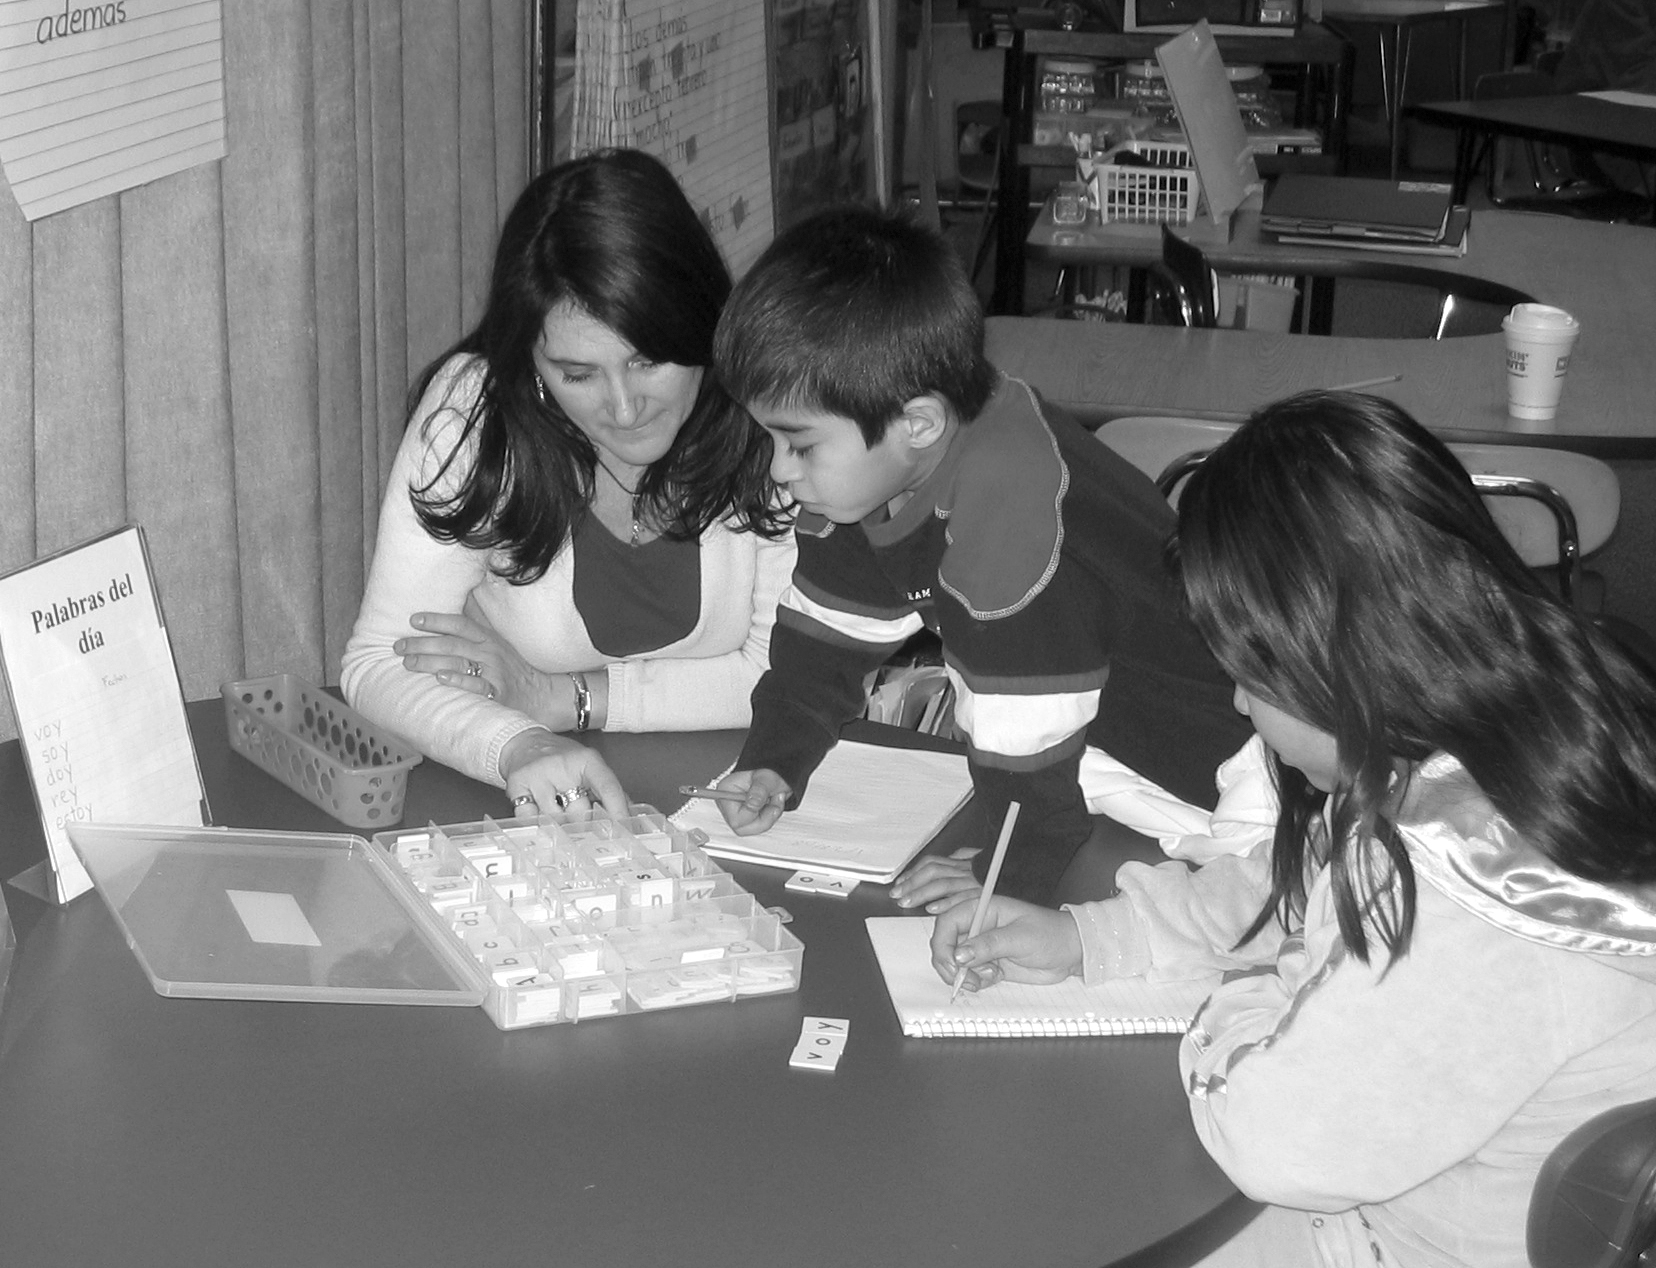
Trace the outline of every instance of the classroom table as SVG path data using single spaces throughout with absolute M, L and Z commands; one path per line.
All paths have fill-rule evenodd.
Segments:
M 1503 19 L 1502 48 L 1507 46 L 1506 24 L 1507 0 L 1323 0 L 1323 19 L 1336 29 L 1364 24 L 1378 28 L 1384 116 L 1387 124 L 1391 180 L 1399 179 L 1403 131 L 1403 102 L 1407 87 L 1415 27 L 1434 22 L 1451 22 L 1456 30 L 1456 59 L 1453 65 L 1453 89 L 1457 99 L 1464 96 L 1467 70 L 1467 19 L 1480 13 L 1500 13 Z
M 848 900 L 785 894 L 779 869 L 730 867 L 766 903 L 785 903 L 806 950 L 799 993 L 503 1033 L 480 1009 L 172 999 L 155 995 L 96 893 L 54 909 L 7 887 L 21 942 L 0 1022 L 0 1264 L 44 1268 L 108 1264 L 129 1268 L 414 1268 L 475 1263 L 758 1268 L 860 1265 L 1097 1267 L 1166 1240 L 1188 1263 L 1252 1213 L 1195 1139 L 1170 1037 L 945 1041 L 902 1038 L 864 934 L 863 917 L 896 912 L 882 888 L 864 885 Z M 216 823 L 334 833 L 341 827 L 228 748 L 218 700 L 188 707 Z M 740 732 L 593 736 L 634 797 L 675 809 L 678 783 L 715 777 L 739 748 Z M 503 794 L 427 760 L 410 775 L 404 822 L 462 822 L 508 812 Z M 7 877 L 45 853 L 16 741 L 0 746 L 0 866 Z M 832 1075 L 787 1066 L 805 1014 L 850 1018 L 849 1049 Z M 857 723 L 860 737 L 907 741 L 911 734 Z M 958 818 L 939 840 L 944 848 L 965 828 Z
M 1584 147 L 1593 151 L 1646 162 L 1656 159 L 1656 109 L 1586 94 L 1548 94 L 1529 97 L 1467 102 L 1433 102 L 1409 107 L 1408 113 L 1421 121 L 1453 128 L 1457 131 L 1454 197 L 1463 202 L 1470 180 L 1477 137 L 1503 135 Z
M 1286 394 L 1400 374 L 1402 380 L 1375 388 L 1451 440 L 1532 444 L 1574 449 L 1608 458 L 1656 458 L 1656 358 L 1650 354 L 1656 314 L 1656 233 L 1649 228 L 1509 211 L 1473 212 L 1467 253 L 1459 259 L 1281 245 L 1259 231 L 1257 213 L 1241 213 L 1229 245 L 1202 244 L 1211 263 L 1222 272 L 1369 278 L 1425 284 L 1437 277 L 1485 283 L 1571 311 L 1582 323 L 1556 419 L 1540 422 L 1515 420 L 1506 414 L 1503 335 L 1497 333 L 1436 340 L 1344 337 L 1002 317 L 988 320 L 988 349 L 994 363 L 1094 422 L 1137 413 L 1234 418 Z M 1069 265 L 1143 265 L 1160 257 L 1159 228 L 1137 236 L 1053 227 L 1048 208 L 1028 235 L 1030 256 Z

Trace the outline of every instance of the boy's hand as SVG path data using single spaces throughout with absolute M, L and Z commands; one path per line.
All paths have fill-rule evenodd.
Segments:
M 976 938 L 967 939 L 976 904 L 960 903 L 938 915 L 931 942 L 932 964 L 942 979 L 952 984 L 958 968 L 968 969 L 962 984 L 967 990 L 977 990 L 1001 980 L 1032 983 L 1057 983 L 1080 969 L 1082 948 L 1075 922 L 1067 912 L 1056 911 L 998 895 L 990 900 L 983 927 Z
M 937 914 L 957 904 L 976 898 L 982 886 L 971 870 L 971 861 L 980 851 L 974 847 L 961 847 L 948 856 L 925 855 L 891 885 L 890 895 L 901 907 L 923 907 L 928 913 Z
M 718 805 L 726 821 L 738 836 L 755 835 L 767 831 L 780 817 L 791 791 L 790 786 L 775 772 L 768 769 L 734 771 L 717 785 L 720 789 L 745 792 L 747 798 L 741 802 L 719 800 Z

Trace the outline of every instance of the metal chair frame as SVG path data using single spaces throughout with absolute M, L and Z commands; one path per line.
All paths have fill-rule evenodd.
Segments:
M 1544 480 L 1512 470 L 1478 470 L 1485 467 L 1521 465 L 1529 452 L 1523 447 L 1449 445 L 1467 468 L 1476 489 L 1486 498 L 1521 499 L 1544 507 L 1554 528 L 1545 548 L 1524 523 L 1503 519 L 1501 527 L 1529 566 L 1557 568 L 1561 599 L 1579 609 L 1582 595 L 1583 555 L 1604 544 L 1619 517 L 1619 487 L 1612 472 L 1596 460 L 1577 456 L 1582 471 L 1581 496 L 1594 499 L 1591 530 L 1585 542 L 1575 506 L 1560 489 Z M 1174 502 L 1179 485 L 1238 424 L 1207 420 L 1146 418 L 1116 420 L 1099 429 L 1098 436 L 1153 477 L 1164 496 Z M 1560 454 L 1548 453 L 1549 460 L 1562 461 Z M 1122 428 L 1112 437 L 1111 428 Z

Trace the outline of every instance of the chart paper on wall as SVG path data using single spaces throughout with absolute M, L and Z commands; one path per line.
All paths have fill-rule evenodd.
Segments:
M 75 0 L 0 0 L 0 162 L 24 216 L 31 221 L 225 156 L 226 145 L 220 0 L 122 0 L 96 4 Z
M 701 213 L 734 274 L 740 275 L 770 240 L 773 230 L 765 5 L 754 0 L 581 0 L 578 15 L 573 151 L 578 154 L 609 145 L 638 148 L 659 156 L 678 178 L 691 204 Z
M 205 793 L 188 727 L 181 687 L 140 529 L 129 526 L 0 576 L 0 657 L 48 847 L 46 898 L 64 903 L 90 888 L 91 880 L 68 838 L 65 826 L 71 821 L 198 826 L 209 822 Z

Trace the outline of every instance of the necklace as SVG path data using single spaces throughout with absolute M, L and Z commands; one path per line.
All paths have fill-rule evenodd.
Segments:
M 628 546 L 636 548 L 640 543 L 641 527 L 638 514 L 638 486 L 629 488 L 604 461 L 601 455 L 595 451 L 595 458 L 598 464 L 616 485 L 631 498 L 630 531 Z

